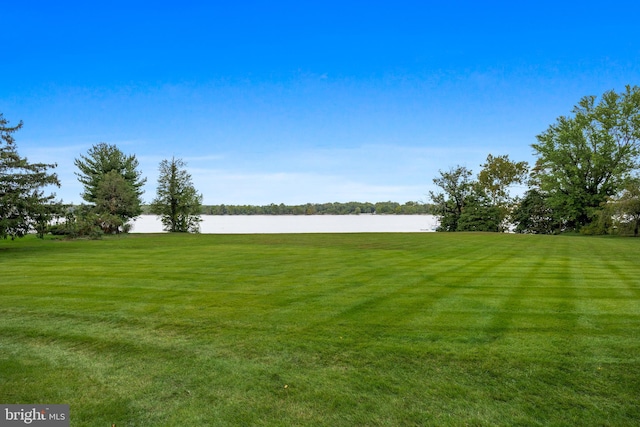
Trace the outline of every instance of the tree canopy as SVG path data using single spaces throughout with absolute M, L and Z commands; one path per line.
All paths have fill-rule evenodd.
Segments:
M 538 158 L 529 176 L 528 189 L 521 200 L 511 197 L 508 192 L 509 185 L 524 184 L 528 168 L 526 162 L 513 162 L 506 156 L 488 156 L 475 182 L 469 181 L 470 171 L 459 167 L 441 174 L 433 182 L 444 191 L 431 195 L 438 208 L 442 230 L 451 231 L 485 229 L 493 225 L 493 216 L 497 211 L 499 220 L 499 231 L 515 225 L 515 232 L 538 233 L 556 233 L 568 230 L 581 230 L 586 233 L 616 232 L 632 224 L 635 236 L 640 225 L 640 218 L 636 223 L 637 184 L 636 175 L 640 166 L 640 87 L 627 85 L 623 92 L 607 91 L 599 99 L 595 96 L 584 96 L 573 109 L 571 116 L 561 116 L 545 131 L 537 136 L 537 143 L 531 144 Z
M 478 182 L 491 200 L 492 204 L 496 206 L 503 206 L 507 205 L 513 201 L 512 197 L 509 192 L 509 187 L 515 184 L 524 184 L 528 170 L 528 165 L 526 161 L 515 162 L 510 160 L 508 155 L 493 156 L 489 153 L 485 163 L 481 165 L 483 169 L 478 173 Z
M 483 168 L 479 173 L 476 180 L 472 180 L 472 171 L 463 166 L 458 166 L 445 172 L 440 171 L 440 176 L 432 180 L 442 191 L 437 193 L 431 192 L 431 198 L 435 204 L 434 211 L 440 222 L 439 231 L 503 231 L 507 228 L 504 223 L 512 208 L 514 201 L 509 192 L 509 187 L 515 183 L 522 183 L 528 167 L 526 162 L 512 162 L 507 155 L 495 156 L 489 154 Z
M 562 116 L 544 132 L 537 136 L 538 142 L 532 145 L 538 157 L 534 170 L 534 177 L 552 209 L 568 229 L 579 229 L 593 220 L 594 214 L 608 198 L 620 191 L 638 165 L 638 156 L 640 152 L 640 87 L 627 86 L 625 91 L 618 93 L 612 90 L 604 93 L 598 102 L 596 96 L 585 96 L 573 109 L 573 116 L 569 117 Z

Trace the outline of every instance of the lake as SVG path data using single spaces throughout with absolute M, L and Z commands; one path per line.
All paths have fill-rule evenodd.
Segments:
M 378 215 L 362 214 L 360 215 L 201 215 L 203 221 L 200 223 L 201 233 L 208 234 L 267 234 L 290 233 L 354 233 L 377 232 L 428 232 L 435 231 L 437 220 L 433 215 Z M 158 217 L 153 215 L 142 215 L 133 222 L 132 233 L 157 233 L 162 232 L 162 224 Z

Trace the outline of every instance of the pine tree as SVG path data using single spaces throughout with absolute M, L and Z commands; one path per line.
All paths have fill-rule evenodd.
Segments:
M 61 186 L 56 174 L 48 173 L 48 169 L 55 168 L 56 164 L 30 163 L 18 154 L 13 134 L 24 126 L 22 121 L 12 128 L 0 112 L 0 237 L 5 238 L 9 237 L 13 240 L 17 237 L 21 237 L 35 229 L 42 238 L 49 220 L 60 210 L 60 204 L 54 202 L 55 194 L 45 195 L 43 188 L 52 185 Z
M 186 163 L 180 159 L 171 158 L 171 161 L 163 160 L 159 167 L 160 174 L 158 180 L 157 196 L 152 203 L 151 212 L 161 217 L 165 231 L 174 232 L 199 232 L 199 227 L 202 196 L 198 194 L 192 183 L 191 176 L 185 169 Z
M 126 155 L 114 145 L 100 143 L 91 147 L 86 156 L 82 155 L 74 161 L 79 170 L 76 174 L 79 180 L 84 185 L 83 199 L 94 205 L 94 212 L 99 215 L 108 215 L 117 217 L 120 225 L 108 224 L 103 228 L 105 232 L 119 232 L 129 220 L 141 214 L 142 196 L 143 192 L 142 188 L 146 181 L 138 170 L 138 162 L 135 155 Z

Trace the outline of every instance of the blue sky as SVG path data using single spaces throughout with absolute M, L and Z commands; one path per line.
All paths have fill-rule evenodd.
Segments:
M 55 162 L 63 186 L 55 192 L 66 202 L 82 202 L 73 160 L 100 141 L 115 144 L 126 154 L 135 154 L 147 180 L 145 202 L 155 197 L 158 163 L 173 156 L 184 159 L 205 204 L 249 204 L 366 201 L 426 201 L 439 170 L 462 164 L 477 173 L 488 153 L 534 162 L 530 143 L 561 115 L 567 115 L 581 97 L 640 84 L 640 4 L 633 1 L 538 1 L 534 2 L 470 1 L 300 1 L 184 2 L 8 2 L 2 6 L 2 59 L 0 63 L 0 112 L 13 123 L 24 120 L 24 128 L 16 136 L 19 152 L 34 162 Z

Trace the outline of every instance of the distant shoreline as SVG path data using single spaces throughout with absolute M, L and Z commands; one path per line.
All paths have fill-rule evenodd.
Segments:
M 402 203 L 387 201 L 374 203 L 368 202 L 341 202 L 309 203 L 297 205 L 287 205 L 283 203 L 277 204 L 273 203 L 266 205 L 202 205 L 200 211 L 201 215 L 347 215 L 370 214 L 415 215 L 435 214 L 433 205 L 415 201 L 410 201 Z M 150 205 L 143 205 L 143 214 L 150 214 Z

